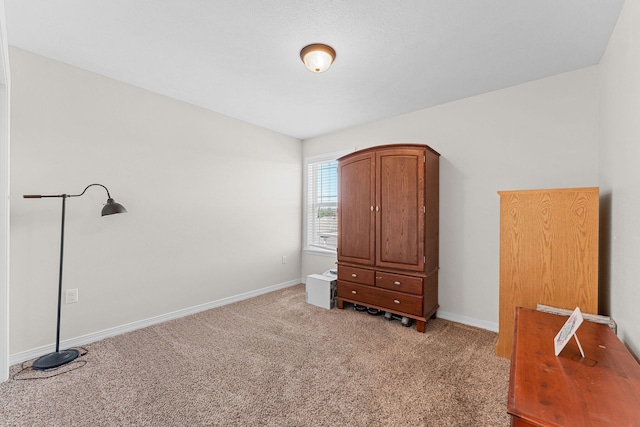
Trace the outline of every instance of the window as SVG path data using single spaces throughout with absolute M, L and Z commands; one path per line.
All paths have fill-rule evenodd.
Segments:
M 306 185 L 305 189 L 306 195 L 305 226 L 305 249 L 320 252 L 335 253 L 338 241 L 337 218 L 338 190 L 337 167 L 339 163 L 335 160 L 346 153 L 342 152 L 306 158 Z

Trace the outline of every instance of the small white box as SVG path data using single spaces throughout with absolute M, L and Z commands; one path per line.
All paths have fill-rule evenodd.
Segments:
M 329 276 L 317 274 L 313 274 L 308 276 L 307 277 L 305 288 L 305 299 L 307 303 L 327 309 L 332 308 L 334 301 L 336 286 L 336 280 L 335 276 Z

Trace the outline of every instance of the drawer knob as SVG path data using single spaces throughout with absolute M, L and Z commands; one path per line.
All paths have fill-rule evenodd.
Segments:
M 352 294 L 357 294 L 357 291 L 353 290 L 352 291 L 351 290 Z
M 376 276 L 376 279 L 380 280 L 384 277 L 380 277 Z
M 395 281 L 394 284 L 396 285 L 400 285 L 402 284 L 398 281 Z
M 396 299 L 395 301 L 394 299 L 394 303 L 396 304 L 400 304 L 400 301 Z
M 355 278 L 356 276 L 357 278 L 357 274 L 353 273 L 350 275 Z

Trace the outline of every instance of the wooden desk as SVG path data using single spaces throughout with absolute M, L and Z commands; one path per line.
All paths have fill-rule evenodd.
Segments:
M 640 426 L 640 366 L 619 339 L 608 326 L 591 322 L 585 320 L 576 332 L 585 353 L 585 358 L 581 357 L 577 344 L 573 337 L 558 357 L 554 355 L 553 339 L 567 319 L 566 317 L 519 307 L 516 312 L 513 350 L 512 354 L 508 403 L 508 412 L 512 417 L 512 426 Z

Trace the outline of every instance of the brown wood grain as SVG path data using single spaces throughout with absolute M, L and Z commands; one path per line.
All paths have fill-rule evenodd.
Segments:
M 356 303 L 413 318 L 417 321 L 416 330 L 424 332 L 426 319 L 434 317 L 438 307 L 439 183 L 439 154 L 426 145 L 398 144 L 368 148 L 339 158 L 338 255 L 338 272 L 337 299 L 339 308 L 344 307 L 344 302 Z M 368 270 L 376 276 L 373 284 L 369 275 L 362 273 L 359 269 Z M 364 209 L 369 202 L 368 211 Z
M 346 281 L 373 286 L 375 283 L 375 274 L 374 270 L 362 268 L 343 265 L 339 268 L 338 273 L 338 280 Z
M 499 335 L 496 352 L 500 356 L 509 358 L 511 353 L 515 308 L 519 306 L 533 308 L 540 304 L 569 309 L 579 307 L 583 312 L 597 314 L 598 302 L 598 188 L 573 188 L 500 192 L 500 296 Z
M 424 271 L 428 274 L 438 270 L 439 264 L 439 156 L 434 154 L 427 150 L 425 165 L 425 217 L 424 221 L 425 225 L 425 245 L 424 254 L 426 259 Z
M 338 258 L 344 262 L 352 262 L 367 265 L 373 265 L 375 260 L 375 213 L 373 209 L 375 202 L 375 155 L 370 152 L 353 156 L 339 163 L 339 170 L 338 247 Z
M 421 295 L 423 294 L 423 278 L 414 276 L 401 275 L 397 274 L 378 271 L 375 275 L 375 283 L 377 287 L 379 287 L 395 291 Z
M 520 307 L 516 312 L 513 353 L 511 364 L 508 411 L 513 417 L 514 425 L 555 426 L 632 426 L 640 423 L 640 406 L 637 401 L 640 396 L 640 366 L 608 326 L 587 321 L 583 322 L 576 332 L 585 354 L 583 359 L 573 338 L 558 357 L 554 355 L 554 337 L 568 318 Z
M 424 179 L 425 149 L 397 149 L 395 150 L 386 150 L 376 153 L 376 231 L 376 265 L 382 267 L 389 267 L 417 271 L 424 271 Z
M 411 317 L 420 316 L 422 312 L 422 296 L 406 294 L 397 292 L 390 291 L 385 289 L 347 282 L 338 281 L 337 293 L 340 298 L 347 301 L 391 311 L 400 314 L 406 314 Z

